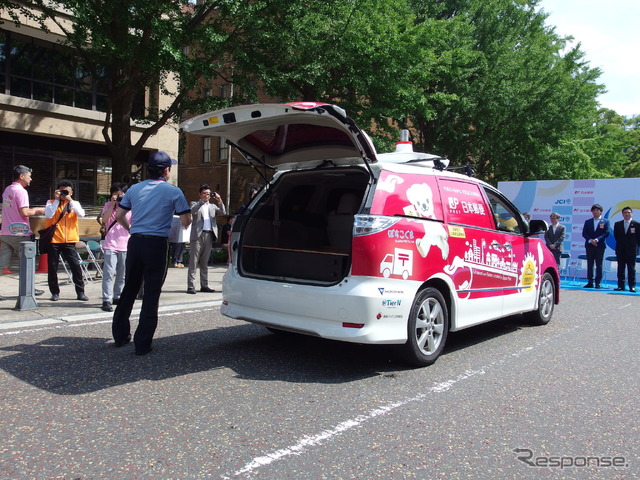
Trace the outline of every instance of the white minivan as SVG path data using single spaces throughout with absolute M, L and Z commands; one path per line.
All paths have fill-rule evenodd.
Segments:
M 342 341 L 373 344 L 398 344 L 400 352 L 412 365 L 423 366 L 433 363 L 443 350 L 449 332 L 510 315 L 523 314 L 533 323 L 546 324 L 551 318 L 559 293 L 559 276 L 554 258 L 541 239 L 531 235 L 545 231 L 545 221 L 526 222 L 515 206 L 491 185 L 469 176 L 446 170 L 449 161 L 438 156 L 414 152 L 408 139 L 399 142 L 394 153 L 377 154 L 368 136 L 336 105 L 301 102 L 288 104 L 257 104 L 224 109 L 191 118 L 180 125 L 188 134 L 223 137 L 252 163 L 274 171 L 273 177 L 234 223 L 230 243 L 230 266 L 223 279 L 223 315 L 267 326 L 272 332 L 289 331 Z

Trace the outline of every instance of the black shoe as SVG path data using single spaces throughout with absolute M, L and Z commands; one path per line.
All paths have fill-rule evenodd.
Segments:
M 118 304 L 120 299 L 118 298 L 114 298 L 112 301 L 112 305 L 116 305 Z
M 115 347 L 118 348 L 122 347 L 130 343 L 132 338 L 130 334 L 126 337 L 126 339 L 119 341 L 115 341 L 114 344 Z
M 215 290 L 208 287 L 201 287 L 200 290 L 200 292 L 210 293 L 214 293 L 215 291 Z
M 635 287 L 630 287 L 629 291 L 633 293 L 636 293 L 636 291 Z
M 49 299 L 52 301 L 58 301 L 59 299 L 59 294 L 52 294 L 51 298 Z
M 595 288 L 598 289 L 602 289 L 602 286 L 600 284 L 596 284 Z
M 583 288 L 593 288 L 593 284 L 589 283 L 585 285 L 584 284 Z
M 615 291 L 623 291 L 626 289 L 624 288 L 618 287 L 613 290 Z
M 82 293 L 77 295 L 77 300 L 82 301 L 87 301 L 90 299 L 85 295 L 87 294 Z
M 34 295 L 36 296 L 40 296 L 44 294 L 45 293 L 44 290 L 34 289 Z
M 188 288 L 186 293 L 189 294 L 196 294 L 196 292 L 194 288 Z
M 152 347 L 147 348 L 149 349 L 141 350 L 137 350 L 135 351 L 135 355 L 140 356 L 146 355 L 152 351 Z
M 106 302 L 106 301 L 102 303 L 101 309 L 106 312 L 112 312 L 113 310 L 112 304 L 110 302 Z

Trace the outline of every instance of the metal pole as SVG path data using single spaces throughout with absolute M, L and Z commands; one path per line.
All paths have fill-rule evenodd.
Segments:
M 230 215 L 231 209 L 230 201 L 231 197 L 231 172 L 232 156 L 231 145 L 227 145 L 227 159 L 228 163 L 227 176 L 227 180 L 226 193 L 227 191 L 226 200 L 226 206 L 227 214 Z M 233 81 L 230 86 L 230 97 L 233 102 L 234 86 Z
M 35 289 L 35 270 L 36 248 L 36 243 L 31 241 L 24 241 L 20 243 L 20 248 L 19 252 L 20 256 L 19 289 L 19 296 L 14 310 L 22 311 L 23 310 L 33 310 L 39 308 L 34 295 Z

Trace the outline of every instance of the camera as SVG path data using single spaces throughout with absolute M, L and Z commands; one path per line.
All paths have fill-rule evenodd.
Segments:
M 60 194 L 61 196 L 65 196 L 69 195 L 69 191 L 65 189 L 66 190 L 60 190 Z
M 121 202 L 122 198 L 123 200 L 123 195 L 117 195 L 115 199 L 116 202 Z

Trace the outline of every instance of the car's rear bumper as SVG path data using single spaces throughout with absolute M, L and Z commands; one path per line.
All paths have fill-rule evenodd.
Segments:
M 339 284 L 327 287 L 295 284 L 240 277 L 232 266 L 223 277 L 223 304 L 220 311 L 226 316 L 285 330 L 295 331 L 325 338 L 360 343 L 404 343 L 407 338 L 406 322 L 419 282 L 362 277 L 349 277 Z

